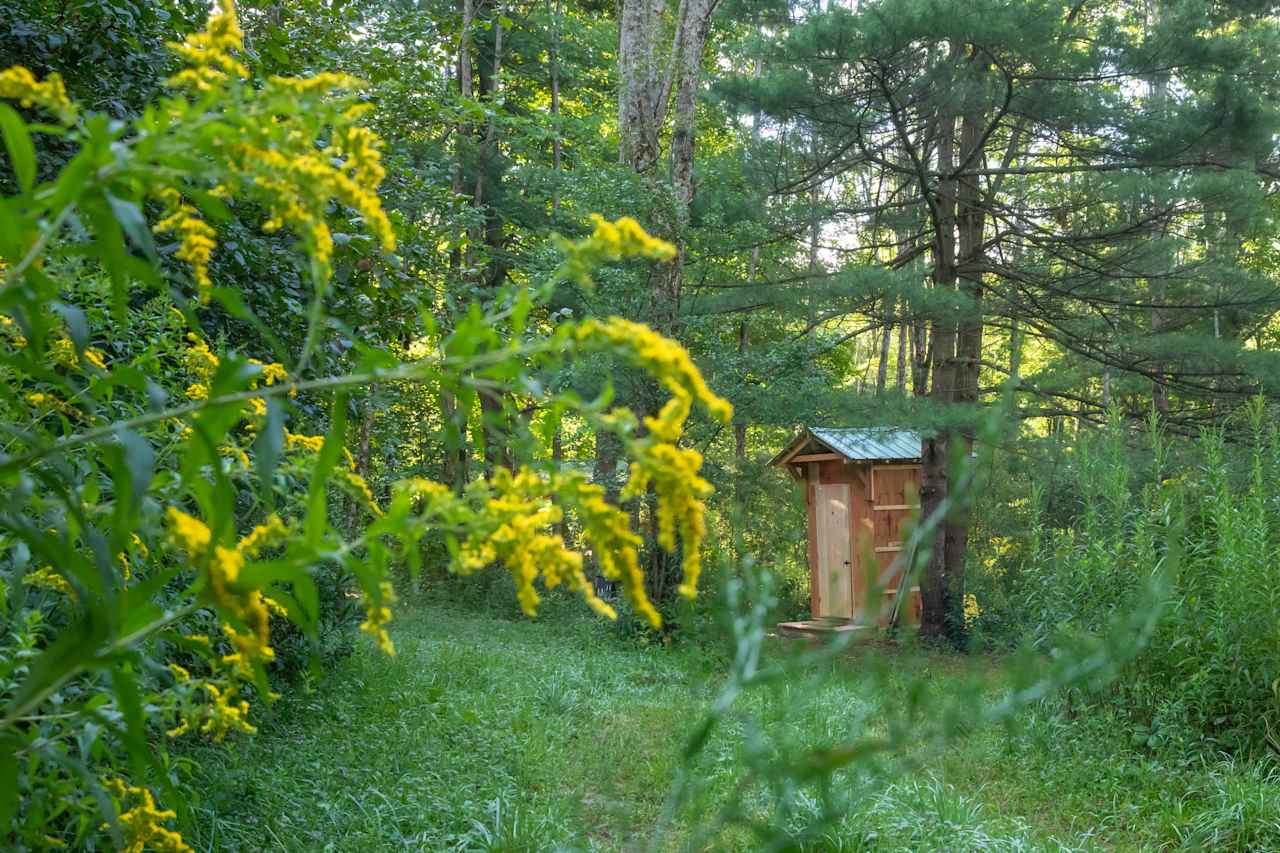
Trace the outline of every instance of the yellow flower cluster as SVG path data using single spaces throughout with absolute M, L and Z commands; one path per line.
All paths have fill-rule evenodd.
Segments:
M 186 389 L 185 393 L 188 398 L 194 401 L 203 400 L 207 400 L 209 396 L 209 390 L 208 386 L 202 383 L 193 383 Z
M 288 618 L 288 612 L 286 608 L 273 598 L 269 596 L 263 596 L 263 602 L 270 614 L 274 615 L 281 618 Z
M 76 108 L 67 95 L 63 81 L 58 73 L 50 73 L 42 83 L 27 68 L 20 66 L 13 66 L 0 72 L 0 98 L 17 101 L 24 108 L 38 107 L 57 116 L 65 125 L 74 122 L 76 115 Z
M 187 338 L 193 345 L 187 349 L 185 356 L 186 367 L 193 374 L 203 381 L 207 381 L 213 376 L 220 364 L 220 360 L 211 350 L 207 343 L 193 332 L 189 332 Z
M 241 78 L 248 78 L 248 70 L 231 54 L 243 48 L 243 34 L 239 26 L 234 5 L 231 0 L 221 0 L 218 12 L 210 16 L 205 30 L 190 35 L 182 42 L 168 45 L 189 65 L 167 81 L 173 88 L 188 88 L 198 93 L 209 92 L 223 85 L 230 76 Z
M 727 424 L 732 418 L 732 405 L 712 392 L 686 350 L 678 343 L 654 331 L 646 325 L 615 316 L 603 321 L 592 319 L 585 320 L 575 328 L 575 337 L 579 342 L 589 346 L 602 346 L 629 354 L 632 362 L 647 372 L 676 398 L 687 397 L 690 402 L 699 402 L 715 419 Z
M 3 314 L 0 314 L 0 328 L 11 341 L 16 348 L 25 348 L 27 345 L 27 338 L 21 333 L 19 325 L 11 318 Z
M 210 141 L 217 149 L 215 157 L 236 178 L 219 183 L 210 194 L 220 198 L 243 196 L 264 206 L 269 216 L 263 227 L 269 233 L 288 226 L 302 241 L 318 283 L 326 283 L 331 275 L 333 240 L 325 215 L 334 200 L 359 212 L 369 230 L 389 252 L 395 245 L 394 231 L 377 195 L 377 187 L 384 177 L 379 138 L 372 130 L 354 124 L 370 107 L 352 102 L 349 92 L 361 82 L 344 74 L 325 73 L 306 78 L 270 77 L 257 91 L 239 82 L 250 74 L 235 54 L 243 50 L 243 36 L 232 0 L 221 0 L 204 30 L 170 46 L 186 66 L 169 80 L 170 86 L 186 91 L 192 110 L 200 111 L 220 92 L 241 108 L 224 112 L 229 133 L 217 131 Z M 209 265 L 217 234 L 192 204 L 185 203 L 176 188 L 158 193 L 167 205 L 165 218 L 154 227 L 157 232 L 174 234 L 181 242 L 176 256 L 190 264 L 202 303 L 208 301 L 212 287 Z M 330 140 L 321 151 L 314 145 L 317 136 Z M 183 109 L 181 100 L 173 101 L 175 109 Z
M 592 213 L 593 232 L 590 236 L 574 241 L 561 240 L 560 245 L 565 254 L 565 262 L 560 274 L 585 286 L 592 285 L 592 272 L 599 264 L 637 257 L 666 261 L 674 259 L 678 251 L 668 242 L 651 236 L 632 217 L 624 217 L 612 222 Z
M 279 76 L 271 76 L 268 81 L 274 88 L 299 95 L 306 95 L 325 94 L 334 90 L 347 90 L 355 88 L 360 85 L 361 81 L 351 76 L 338 72 L 321 72 L 307 78 L 303 78 Z
M 173 507 L 169 507 L 167 513 L 171 536 L 190 554 L 194 557 L 200 556 L 207 550 L 211 540 L 211 533 L 208 527 L 201 521 Z
M 216 231 L 199 214 L 194 207 L 182 201 L 177 192 L 167 188 L 162 195 L 168 205 L 168 214 L 154 226 L 153 230 L 158 234 L 171 233 L 179 238 L 180 244 L 175 256 L 190 265 L 201 303 L 206 304 L 210 301 L 212 285 L 209 269 L 212 253 L 216 246 Z
M 711 485 L 697 474 L 702 464 L 702 455 L 693 449 L 681 449 L 674 444 L 659 440 L 652 443 L 637 442 L 640 454 L 631 462 L 629 479 L 621 494 L 623 500 L 643 495 L 652 483 L 657 499 L 658 544 L 673 553 L 677 546 L 676 533 L 678 524 L 680 541 L 683 545 L 682 560 L 683 578 L 678 590 L 686 599 L 695 597 L 701 569 L 701 546 L 705 533 L 704 502 L 713 492 Z
M 61 366 L 71 368 L 76 367 L 80 361 L 72 340 L 64 335 L 56 338 L 50 343 L 49 356 L 54 363 Z
M 352 136 L 350 128 L 334 132 L 340 143 L 313 154 L 299 154 L 291 158 L 274 149 L 245 144 L 238 146 L 233 153 L 236 165 L 263 193 L 271 216 L 262 227 L 268 234 L 288 226 L 299 237 L 318 267 L 322 280 L 328 280 L 333 250 L 332 234 L 326 220 L 326 208 L 332 198 L 360 213 L 369 229 L 387 251 L 395 250 L 394 230 L 375 191 L 383 173 L 372 132 Z M 358 147 L 350 151 L 343 150 L 339 145 L 349 137 Z M 346 155 L 346 162 L 340 167 L 333 166 L 333 159 Z
M 683 548 L 681 594 L 692 599 L 701 570 L 701 544 L 705 534 L 705 502 L 713 488 L 699 474 L 703 459 L 697 451 L 677 446 L 694 403 L 699 403 L 714 418 L 726 424 L 732 417 L 732 405 L 713 393 L 683 347 L 646 326 L 614 316 L 604 321 L 586 320 L 575 329 L 576 340 L 589 347 L 602 347 L 628 354 L 632 362 L 643 369 L 673 395 L 656 416 L 644 418 L 647 435 L 630 443 L 632 459 L 629 479 L 622 493 L 623 498 L 638 497 L 652 485 L 657 497 L 658 541 L 668 552 L 677 549 L 677 532 Z
M 49 590 L 68 595 L 74 595 L 74 589 L 66 578 L 49 566 L 44 566 L 25 575 L 23 581 L 25 585 Z
M 132 569 L 129 561 L 128 556 L 124 551 L 116 555 L 122 567 L 122 577 L 126 584 L 132 578 Z M 149 557 L 149 550 L 137 533 L 132 533 L 131 538 L 134 549 L 144 560 Z
M 383 652 L 390 656 L 394 656 L 396 651 L 385 627 L 393 617 L 388 605 L 396 603 L 397 599 L 390 581 L 382 581 L 379 586 L 378 595 L 372 599 L 366 594 L 367 619 L 359 625 L 361 631 L 374 638 Z
M 964 595 L 963 610 L 963 616 L 966 629 L 971 629 L 976 623 L 983 612 L 975 596 L 971 594 Z
M 286 450 L 305 450 L 315 453 L 319 453 L 322 449 L 325 441 L 324 436 L 309 436 L 301 434 L 292 433 L 286 429 L 284 433 Z
M 167 516 L 171 535 L 188 553 L 193 560 L 206 562 L 206 578 L 211 597 L 221 609 L 233 615 L 247 626 L 248 630 L 240 633 L 230 626 L 223 626 L 236 652 L 224 657 L 223 661 L 247 674 L 255 660 L 271 660 L 275 651 L 270 647 L 269 615 L 259 590 L 238 590 L 239 576 L 247 557 L 253 556 L 273 538 L 283 535 L 283 523 L 278 525 L 270 520 L 260 528 L 256 528 L 234 548 L 211 544 L 211 532 L 203 522 L 173 507 L 168 507 Z
M 490 481 L 473 487 L 477 495 L 487 490 L 488 496 L 475 528 L 460 549 L 458 564 L 460 573 L 467 573 L 483 567 L 496 560 L 500 560 L 515 580 L 518 601 L 526 615 L 534 616 L 540 599 L 534 584 L 540 574 L 548 589 L 563 585 L 582 596 L 592 608 L 604 615 L 613 616 L 612 610 L 596 597 L 584 573 L 582 556 L 566 547 L 562 538 L 552 532 L 552 527 L 563 519 L 563 510 L 550 499 L 556 484 L 527 467 L 515 474 L 499 467 Z
M 250 559 L 255 558 L 264 549 L 276 545 L 288 535 L 288 528 L 278 515 L 271 513 L 263 524 L 258 525 L 242 538 L 237 546 L 239 551 Z
M 242 467 L 247 471 L 251 466 L 251 462 L 249 457 L 243 448 L 233 443 L 219 446 L 218 451 L 221 456 L 234 459 L 239 462 Z
M 266 363 L 261 365 L 262 378 L 267 386 L 271 386 L 278 382 L 283 382 L 288 380 L 288 373 L 284 366 L 278 363 Z
M 194 853 L 179 833 L 166 828 L 163 824 L 177 817 L 173 810 L 158 810 L 152 795 L 147 788 L 127 785 L 121 778 L 105 779 L 103 784 L 116 801 L 118 809 L 123 809 L 130 798 L 135 798 L 136 804 L 126 810 L 120 811 L 117 818 L 124 835 L 125 845 L 122 849 L 125 853 L 142 853 L 147 849 L 161 853 Z
M 676 255 L 676 249 L 671 243 L 649 235 L 634 218 L 623 216 L 612 223 L 595 213 L 591 217 L 595 229 L 589 239 L 597 250 L 610 260 L 617 260 L 629 257 L 644 257 L 664 261 L 673 259 Z
M 248 734 L 256 734 L 257 728 L 248 722 L 248 702 L 237 698 L 235 686 L 222 691 L 217 685 L 206 681 L 200 685 L 210 694 L 212 702 L 207 708 L 204 721 L 199 728 L 200 732 L 210 736 L 215 743 L 223 740 L 228 733 L 237 732 Z
M 375 517 L 381 517 L 383 513 L 374 496 L 370 487 L 364 478 L 354 470 L 349 468 L 340 472 L 343 482 L 347 487 L 365 506 Z
M 621 582 L 624 593 L 638 614 L 656 629 L 661 626 L 661 618 L 645 593 L 643 572 L 639 563 L 640 537 L 631 530 L 629 517 L 626 512 L 606 500 L 604 487 L 589 482 L 580 474 L 562 474 L 557 480 L 556 491 L 563 503 L 572 509 L 582 526 L 583 534 L 597 558 L 601 572 L 606 578 Z M 593 602 L 594 594 L 586 597 L 588 604 L 604 615 L 615 619 L 610 608 L 602 602 L 598 605 Z

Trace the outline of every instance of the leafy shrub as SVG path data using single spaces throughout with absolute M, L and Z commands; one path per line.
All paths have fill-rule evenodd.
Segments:
M 12 850 L 51 846 L 189 849 L 177 832 L 180 768 L 164 746 L 175 738 L 227 739 L 253 733 L 257 704 L 275 699 L 270 676 L 298 672 L 304 659 L 342 647 L 355 606 L 364 633 L 391 655 L 392 565 L 417 571 L 426 537 L 441 539 L 457 574 L 505 565 L 522 611 L 533 614 L 545 588 L 568 588 L 605 616 L 614 610 L 593 594 L 578 554 L 553 531 L 570 516 L 633 608 L 656 627 L 661 620 L 647 599 L 630 517 L 579 472 L 550 463 L 497 470 L 458 491 L 424 478 L 371 486 L 345 444 L 348 392 L 376 384 L 447 389 L 462 406 L 477 406 L 478 390 L 523 388 L 546 407 L 617 435 L 632 465 L 624 496 L 655 491 L 661 546 L 683 555 L 681 593 L 695 595 L 707 484 L 698 454 L 678 444 L 695 405 L 722 422 L 732 415 L 677 344 L 620 317 L 531 328 L 530 313 L 566 278 L 587 286 L 597 265 L 626 258 L 670 259 L 674 250 L 629 219 L 598 221 L 589 237 L 562 245 L 564 263 L 549 281 L 504 292 L 488 313 L 476 306 L 448 334 L 427 327 L 431 356 L 402 360 L 374 347 L 352 346 L 338 373 L 316 375 L 336 255 L 354 240 L 331 230 L 330 218 L 344 217 L 384 254 L 395 249 L 395 231 L 376 194 L 384 174 L 378 137 L 363 124 L 357 81 L 335 74 L 254 80 L 241 58 L 241 35 L 232 3 L 224 1 L 203 30 L 174 45 L 179 66 L 162 97 L 131 122 L 115 121 L 70 101 L 57 74 L 41 79 L 21 67 L 0 71 L 0 96 L 57 123 L 36 123 L 0 102 L 0 130 L 18 191 L 0 200 L 0 421 L 6 432 L 0 455 L 0 840 Z M 312 290 L 303 340 L 290 351 L 217 275 L 218 228 L 234 209 L 296 239 Z M 532 375 L 591 352 L 616 354 L 653 378 L 670 396 L 643 435 L 631 411 L 540 391 Z M 34 139 L 43 134 L 74 152 L 54 178 L 39 181 Z M 216 331 L 233 320 L 259 332 L 233 341 Z
M 1013 554 L 980 554 L 969 572 L 988 620 L 1007 638 L 1024 637 L 1047 649 L 1065 632 L 1100 633 L 1114 615 L 1134 606 L 1143 587 L 1156 575 L 1169 584 L 1162 615 L 1150 645 L 1108 695 L 1132 714 L 1136 741 L 1148 747 L 1181 744 L 1192 731 L 1207 745 L 1257 750 L 1280 720 L 1280 657 L 1280 560 L 1280 436 L 1267 405 L 1259 398 L 1230 429 L 1207 432 L 1196 440 L 1173 446 L 1155 423 L 1142 435 L 1139 455 L 1117 417 L 1102 434 L 1085 436 L 1072 449 L 1070 486 L 1058 493 L 1058 519 L 1046 511 L 1045 492 L 1031 489 L 1025 544 Z M 1062 512 L 1065 494 L 1075 502 L 1071 512 Z

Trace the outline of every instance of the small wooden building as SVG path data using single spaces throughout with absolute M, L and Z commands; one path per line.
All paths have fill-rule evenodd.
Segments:
M 919 433 L 889 428 L 834 429 L 813 427 L 803 430 L 769 465 L 784 467 L 806 486 L 808 513 L 808 551 L 811 585 L 811 609 L 814 620 L 851 620 L 876 603 L 867 601 L 871 580 L 884 574 L 903 549 L 904 527 L 918 506 L 922 442 Z M 912 587 L 899 606 L 899 622 L 918 625 L 920 610 L 919 587 Z M 886 625 L 901 578 L 901 571 L 883 581 L 880 625 Z

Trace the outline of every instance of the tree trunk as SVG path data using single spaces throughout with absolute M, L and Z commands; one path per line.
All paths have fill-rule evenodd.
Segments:
M 898 326 L 898 342 L 896 372 L 896 386 L 900 393 L 905 393 L 909 328 L 908 322 L 904 320 Z
M 619 104 L 620 162 L 631 166 L 641 172 L 646 172 L 657 162 L 660 154 L 659 134 L 665 112 L 665 102 L 657 50 L 664 0 L 622 0 L 619 28 Z
M 888 372 L 888 365 L 893 327 L 892 318 L 892 306 L 887 304 L 884 316 L 884 323 L 881 336 L 876 382 L 876 391 L 879 395 L 885 391 Z
M 930 555 L 921 579 L 922 612 L 920 629 L 923 637 L 934 639 L 947 638 L 950 632 L 950 587 L 947 532 L 945 522 L 935 534 Z M 956 285 L 956 182 L 953 177 L 939 181 L 934 208 L 933 237 L 934 287 L 940 290 L 954 289 Z M 924 518 L 934 518 L 942 509 L 948 495 L 949 430 L 945 424 L 938 434 L 924 439 L 922 451 L 921 489 L 921 511 Z M 932 380 L 929 396 L 943 408 L 955 399 L 955 351 L 957 328 L 954 320 L 936 317 L 931 320 Z M 954 171 L 956 116 L 945 109 L 939 117 L 937 156 L 939 174 L 948 175 Z

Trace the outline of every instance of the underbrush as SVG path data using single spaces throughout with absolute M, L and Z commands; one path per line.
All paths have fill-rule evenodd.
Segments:
M 1103 632 L 1114 614 L 1153 604 L 1145 597 L 1156 589 L 1161 615 L 1151 640 L 1112 687 L 1078 697 L 1084 702 L 1119 709 L 1136 747 L 1174 752 L 1261 754 L 1280 719 L 1280 521 L 1280 435 L 1271 412 L 1260 399 L 1250 407 L 1244 420 L 1191 441 L 1171 442 L 1154 422 L 1144 434 L 1131 434 L 1116 417 L 1104 431 L 1084 436 L 1062 451 L 1045 487 L 1036 487 L 1033 476 L 1007 478 L 1014 489 L 989 508 L 998 518 L 982 535 L 970 572 L 970 586 L 982 607 L 978 636 L 998 645 L 1026 642 L 1049 651 L 1065 636 Z

